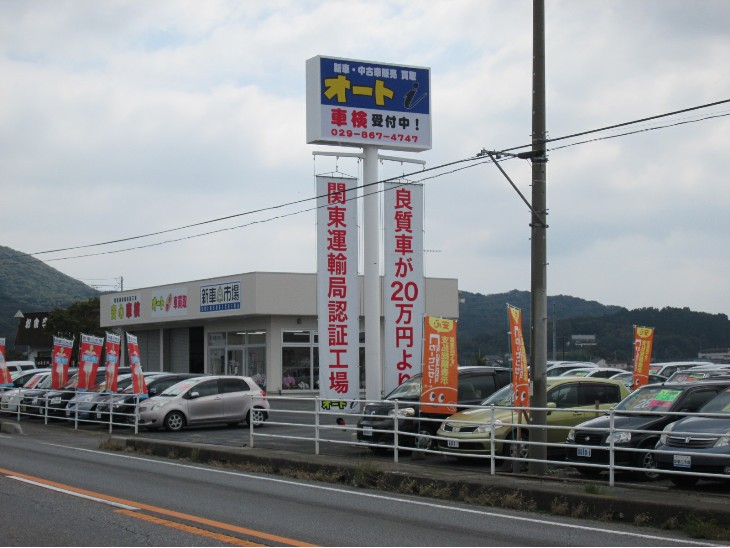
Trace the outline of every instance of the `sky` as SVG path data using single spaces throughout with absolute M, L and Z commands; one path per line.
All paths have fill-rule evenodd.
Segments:
M 68 275 L 102 289 L 132 289 L 251 272 L 312 272 L 316 271 L 315 175 L 337 172 L 362 177 L 359 160 L 313 153 L 354 153 L 361 149 L 306 144 L 305 60 L 317 55 L 430 68 L 432 149 L 422 152 L 382 153 L 425 162 L 425 175 L 418 164 L 385 160 L 379 164 L 379 178 L 402 177 L 425 184 L 425 275 L 459 280 L 459 289 L 488 295 L 531 288 L 530 211 L 494 164 L 480 160 L 438 167 L 474 157 L 482 150 L 503 150 L 530 144 L 532 97 L 532 2 L 528 0 L 347 0 L 188 1 L 4 0 L 0 5 L 0 244 L 32 255 Z M 547 292 L 627 307 L 688 307 L 695 311 L 730 314 L 730 293 L 727 289 L 730 186 L 727 182 L 730 128 L 730 102 L 568 139 L 562 137 L 730 99 L 730 2 L 718 0 L 546 0 L 546 104 L 549 160 L 547 167 Z M 501 164 L 522 194 L 531 199 L 531 167 L 528 160 L 512 159 Z

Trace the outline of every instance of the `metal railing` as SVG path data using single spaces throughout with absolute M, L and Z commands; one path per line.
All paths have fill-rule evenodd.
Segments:
M 321 454 L 327 444 L 391 453 L 396 464 L 404 453 L 416 457 L 436 455 L 481 461 L 489 465 L 489 473 L 493 474 L 511 464 L 514 472 L 533 460 L 526 449 L 539 443 L 530 440 L 530 431 L 543 427 L 552 441 L 545 444 L 549 457 L 545 462 L 557 468 L 572 467 L 584 472 L 608 473 L 608 484 L 614 485 L 618 473 L 632 472 L 672 478 L 730 480 L 730 450 L 714 453 L 681 448 L 658 450 L 655 443 L 666 433 L 662 430 L 630 429 L 616 426 L 616 416 L 672 417 L 675 421 L 687 416 L 700 416 L 696 413 L 603 410 L 595 408 L 527 408 L 459 405 L 459 410 L 478 409 L 486 412 L 488 418 L 473 420 L 459 418 L 458 424 L 479 430 L 473 435 L 459 438 L 454 447 L 449 447 L 456 437 L 423 432 L 438 432 L 441 425 L 455 421 L 447 415 L 438 418 L 410 412 L 419 404 L 406 401 L 358 400 L 352 409 L 323 410 L 321 397 L 268 396 L 271 408 L 264 410 L 267 414 L 266 428 L 258 428 L 255 420 L 248 421 L 249 447 L 265 444 L 266 440 L 286 439 L 313 443 L 314 454 Z M 107 405 L 103 410 L 57 407 L 58 402 L 46 395 L 39 395 L 35 402 L 3 399 L 5 390 L 0 389 L 0 417 L 13 417 L 19 421 L 24 417 L 40 418 L 47 424 L 49 419 L 72 420 L 76 429 L 85 424 L 103 425 L 111 434 L 115 428 L 132 428 L 136 435 L 139 431 L 139 395 L 125 404 L 121 411 L 115 411 L 113 403 L 118 394 L 102 394 L 98 404 Z M 566 442 L 568 433 L 589 416 L 608 416 L 608 426 L 603 428 L 580 426 L 580 432 L 595 434 L 602 441 L 598 444 Z M 520 413 L 541 410 L 555 417 L 581 415 L 576 425 L 564 424 L 533 425 Z M 683 470 L 666 462 L 686 464 L 695 459 L 718 463 L 712 471 Z M 646 445 L 635 447 L 617 441 L 617 436 L 644 436 Z M 730 440 L 728 433 L 702 433 L 706 445 L 716 445 L 716 440 Z M 597 459 L 566 459 L 568 449 L 572 454 L 580 450 L 602 456 Z M 666 463 L 656 468 L 636 465 L 648 456 Z M 671 433 L 672 437 L 697 438 L 698 433 L 677 431 Z M 376 405 L 388 411 L 375 414 L 368 410 L 368 405 Z M 460 447 L 463 440 L 471 447 L 480 444 L 480 448 L 471 450 Z M 728 418 L 728 414 L 701 414 L 708 417 Z M 67 391 L 72 398 L 85 392 Z

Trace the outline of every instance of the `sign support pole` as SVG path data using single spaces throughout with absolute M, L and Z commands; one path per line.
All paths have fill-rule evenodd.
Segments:
M 378 148 L 374 146 L 363 146 L 364 218 L 364 303 L 365 337 L 365 397 L 369 400 L 376 400 L 382 398 L 381 331 L 381 310 L 380 257 L 380 220 L 379 209 L 380 185 L 378 175 Z

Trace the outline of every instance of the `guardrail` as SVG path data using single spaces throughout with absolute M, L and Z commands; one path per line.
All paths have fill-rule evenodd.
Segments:
M 448 422 L 448 417 L 420 416 L 412 411 L 417 404 L 402 401 L 358 400 L 352 410 L 339 409 L 322 412 L 322 399 L 314 397 L 269 396 L 267 428 L 260 429 L 254 421 L 249 422 L 249 446 L 254 447 L 265 440 L 278 438 L 313 442 L 315 454 L 321 454 L 323 445 L 330 444 L 366 448 L 378 452 L 392 452 L 394 463 L 403 455 L 425 456 L 429 454 L 481 461 L 489 465 L 489 474 L 496 474 L 498 467 L 511 463 L 513 471 L 519 471 L 529 462 L 542 462 L 559 467 L 570 466 L 586 474 L 607 472 L 609 485 L 614 485 L 617 473 L 628 472 L 673 478 L 680 483 L 691 483 L 695 479 L 730 480 L 730 450 L 724 453 L 712 453 L 688 450 L 658 450 L 655 443 L 665 434 L 663 430 L 629 429 L 615 426 L 616 416 L 670 416 L 679 419 L 686 416 L 702 416 L 728 418 L 727 414 L 708 414 L 634 411 L 630 413 L 607 410 L 581 408 L 581 412 L 596 416 L 608 416 L 609 424 L 607 428 L 579 427 L 582 432 L 594 432 L 602 441 L 598 444 L 566 442 L 567 433 L 575 427 L 568 424 L 537 426 L 520 417 L 522 412 L 540 410 L 555 416 L 572 416 L 577 412 L 575 408 L 544 408 L 488 407 L 459 405 L 460 410 L 477 409 L 488 411 L 488 420 L 460 420 L 459 424 L 474 427 L 478 435 L 468 437 L 469 444 L 481 444 L 481 450 L 467 451 L 457 445 L 448 447 L 455 437 L 435 434 L 441 426 Z M 36 402 L 4 398 L 6 390 L 0 389 L 0 416 L 41 418 L 47 424 L 50 418 L 73 421 L 75 429 L 84 423 L 104 426 L 111 434 L 115 427 L 132 428 L 135 434 L 139 432 L 138 413 L 140 398 L 136 397 L 120 411 L 109 405 L 108 410 L 80 409 L 78 405 L 70 409 L 59 407 L 55 390 L 53 397 L 38 394 Z M 670 459 L 674 463 L 690 462 L 694 458 L 718 462 L 722 472 L 702 472 L 655 467 L 657 459 Z M 591 455 L 595 452 L 605 455 L 605 463 L 588 460 L 566 460 L 567 449 Z M 730 447 L 730 432 L 702 434 L 706 445 L 716 445 L 718 439 Z M 530 432 L 543 427 L 549 439 L 552 431 L 561 433 L 550 442 L 541 444 L 531 439 Z M 650 445 L 631 447 L 616 440 L 627 435 L 646 437 Z M 531 458 L 529 447 L 543 444 L 548 454 L 548 460 Z M 118 394 L 98 394 L 97 405 L 113 403 Z M 388 411 L 375 414 L 367 410 L 369 405 L 388 406 Z M 672 436 L 697 437 L 697 433 L 673 431 Z M 69 398 L 89 393 L 68 391 Z M 290 420 L 278 419 L 286 414 L 290 416 Z
M 135 435 L 139 432 L 137 409 L 141 400 L 139 395 L 132 396 L 132 402 L 124 402 L 125 411 L 114 410 L 114 399 L 120 397 L 119 393 L 66 390 L 49 390 L 44 393 L 38 393 L 34 390 L 0 388 L 0 413 L 6 416 L 14 416 L 18 422 L 23 417 L 30 417 L 42 419 L 46 425 L 50 419 L 73 421 L 75 429 L 82 423 L 107 425 L 110 434 L 115 426 L 133 428 Z M 98 411 L 99 404 L 108 405 L 108 411 Z M 87 394 L 90 399 L 82 398 Z

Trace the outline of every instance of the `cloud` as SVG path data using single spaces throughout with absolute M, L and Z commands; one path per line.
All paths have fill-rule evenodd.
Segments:
M 3 2 L 0 11 L 0 178 L 4 201 L 2 224 L 3 244 L 27 253 L 104 242 L 237 215 L 227 220 L 123 243 L 39 256 L 66 273 L 83 280 L 125 276 L 125 287 L 140 287 L 255 270 L 314 271 L 314 245 L 313 174 L 340 170 L 357 176 L 362 168 L 355 159 L 312 156 L 313 150 L 351 150 L 305 144 L 305 60 L 318 54 L 431 67 L 433 147 L 430 151 L 402 156 L 426 160 L 428 168 L 472 157 L 483 148 L 498 150 L 529 144 L 531 137 L 532 18 L 530 2 L 432 0 L 428 2 L 278 0 L 266 2 Z M 725 258 L 723 237 L 730 232 L 730 189 L 724 182 L 730 108 L 724 105 L 663 120 L 551 143 L 548 167 L 548 294 L 562 293 L 629 307 L 674 305 L 727 314 L 730 300 L 721 290 L 730 259 Z M 554 138 L 729 98 L 730 74 L 724 69 L 730 48 L 725 34 L 730 5 L 709 0 L 584 1 L 547 3 L 547 104 L 549 137 Z M 459 279 L 462 289 L 488 293 L 530 288 L 530 211 L 494 165 L 464 163 L 426 174 L 426 275 Z M 531 199 L 531 167 L 527 161 L 504 159 L 503 166 L 526 199 Z M 419 171 L 417 164 L 382 162 L 381 178 Z M 136 250 L 72 259 L 66 257 L 128 248 Z M 644 133 L 575 144 L 639 129 Z M 687 123 L 657 130 L 660 123 Z M 719 118 L 694 122 L 712 113 Z

